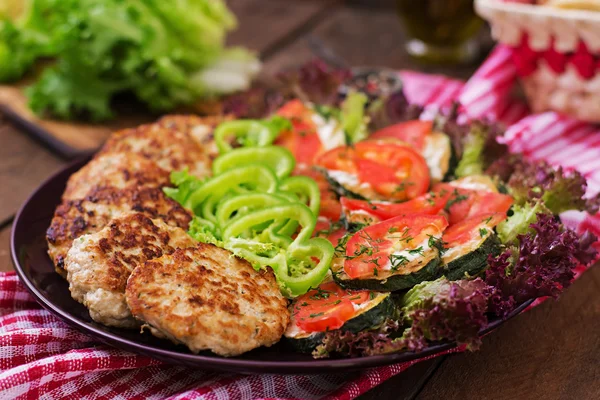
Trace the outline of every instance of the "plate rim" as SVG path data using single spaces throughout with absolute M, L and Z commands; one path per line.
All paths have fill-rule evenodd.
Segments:
M 51 184 L 66 174 L 70 175 L 83 166 L 91 157 L 85 156 L 67 164 L 43 181 L 25 200 L 14 217 L 10 238 L 10 249 L 12 262 L 21 282 L 43 308 L 70 326 L 116 348 L 158 359 L 171 364 L 201 367 L 207 369 L 243 373 L 312 374 L 352 371 L 417 360 L 458 347 L 455 342 L 445 342 L 433 344 L 422 351 L 416 353 L 411 351 L 362 357 L 280 361 L 254 359 L 230 358 L 181 352 L 160 348 L 126 339 L 115 333 L 102 331 L 85 321 L 80 320 L 68 311 L 55 304 L 40 291 L 20 263 L 17 248 L 17 233 L 21 231 L 28 205 Z M 484 336 L 527 308 L 535 299 L 530 299 L 520 305 L 504 319 L 500 318 L 491 321 L 488 326 L 480 331 L 480 336 Z

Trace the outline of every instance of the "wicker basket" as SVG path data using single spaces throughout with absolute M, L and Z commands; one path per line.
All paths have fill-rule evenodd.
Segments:
M 550 110 L 562 112 L 590 122 L 600 122 L 600 12 L 576 10 L 567 10 L 529 4 L 522 4 L 497 0 L 476 0 L 475 5 L 478 14 L 490 22 L 493 36 L 500 42 L 513 48 L 513 58 L 531 108 L 535 112 Z

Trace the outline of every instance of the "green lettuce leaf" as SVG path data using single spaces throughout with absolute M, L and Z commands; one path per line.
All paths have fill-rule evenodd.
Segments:
M 204 184 L 204 180 L 198 178 L 189 174 L 187 169 L 180 171 L 175 171 L 170 174 L 171 183 L 176 187 L 164 187 L 163 190 L 166 195 L 185 207 L 190 196 L 190 195 Z
M 455 170 L 455 175 L 459 178 L 472 175 L 479 175 L 483 173 L 484 169 L 484 155 L 483 155 L 486 139 L 483 129 L 479 125 L 474 125 L 471 131 L 465 139 L 464 143 L 463 154 Z
M 506 244 L 510 244 L 514 243 L 519 235 L 523 235 L 532 231 L 531 224 L 536 223 L 538 214 L 549 214 L 551 213 L 544 205 L 542 201 L 536 201 L 532 202 L 527 202 L 523 205 L 515 204 L 512 207 L 513 214 L 496 226 L 496 232 L 502 243 Z
M 357 92 L 350 92 L 341 105 L 341 109 L 340 118 L 345 136 L 348 144 L 352 144 L 364 139 L 368 136 L 367 127 L 369 119 L 365 114 L 365 107 L 368 101 L 367 95 Z
M 243 49 L 225 48 L 225 35 L 236 26 L 235 18 L 222 0 L 179 0 L 175 2 L 152 0 L 128 1 L 112 0 L 31 0 L 27 12 L 15 22 L 4 22 L 0 27 L 0 81 L 19 79 L 41 57 L 56 57 L 56 62 L 46 67 L 45 71 L 27 92 L 31 108 L 39 114 L 46 113 L 59 118 L 68 119 L 84 116 L 93 120 L 103 120 L 112 117 L 111 100 L 119 93 L 132 92 L 152 110 L 165 111 L 192 104 L 201 98 L 230 93 L 248 88 L 260 65 L 255 55 Z

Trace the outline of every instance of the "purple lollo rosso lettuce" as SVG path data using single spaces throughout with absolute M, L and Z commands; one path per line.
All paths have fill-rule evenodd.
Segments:
M 580 237 L 573 231 L 564 227 L 557 218 L 550 214 L 537 214 L 537 221 L 530 225 L 532 231 L 517 236 L 517 244 L 510 247 L 497 257 L 490 256 L 488 260 L 489 266 L 487 270 L 485 279 L 487 284 L 495 288 L 490 300 L 490 311 L 500 316 L 504 317 L 514 309 L 516 305 L 526 300 L 546 296 L 557 297 L 563 290 L 570 285 L 574 277 L 574 269 L 580 264 L 587 265 L 596 258 L 596 251 L 591 245 L 596 239 L 594 235 L 587 233 Z
M 289 99 L 296 98 L 319 105 L 338 105 L 341 99 L 339 95 L 339 87 L 352 76 L 349 69 L 337 69 L 329 66 L 321 60 L 315 58 L 298 68 L 282 72 L 277 75 L 277 80 L 273 85 L 257 84 L 248 90 L 229 96 L 222 101 L 222 113 L 227 114 L 232 114 L 239 118 L 262 118 L 272 114 Z
M 569 286 L 574 277 L 574 270 L 579 264 L 588 265 L 596 258 L 596 250 L 591 246 L 597 238 L 589 232 L 581 236 L 563 226 L 557 214 L 569 210 L 586 211 L 593 214 L 597 212 L 600 201 L 600 195 L 588 198 L 584 197 L 587 186 L 585 178 L 577 171 L 569 172 L 560 167 L 555 168 L 544 161 L 529 161 L 517 154 L 498 159 L 487 172 L 504 180 L 510 193 L 515 199 L 511 216 L 496 227 L 498 237 L 508 248 L 497 257 L 489 256 L 485 281 L 496 289 L 490 300 L 490 310 L 500 316 L 506 316 L 518 304 L 526 300 L 546 296 L 557 297 L 563 289 Z
M 375 100 L 371 102 L 367 110 L 370 120 L 369 128 L 373 132 L 391 125 L 402 122 L 411 120 L 418 119 L 424 108 L 418 105 L 409 103 L 403 91 L 399 90 L 388 95 Z
M 445 278 L 440 278 L 432 282 L 424 282 L 414 287 L 405 294 L 401 301 L 404 322 L 410 325 L 404 332 L 402 338 L 409 350 L 419 351 L 426 347 L 428 341 L 437 341 L 448 340 L 467 345 L 471 349 L 476 349 L 480 346 L 479 331 L 487 325 L 486 312 L 490 289 L 486 283 L 479 278 L 472 280 L 449 281 Z
M 320 59 L 314 59 L 299 68 L 278 74 L 278 79 L 281 83 L 285 91 L 304 101 L 309 101 L 316 104 L 323 105 L 336 105 L 339 101 L 339 88 L 343 83 L 351 78 L 352 74 L 350 70 L 346 69 L 333 68 Z
M 292 98 L 297 98 L 321 106 L 339 106 L 342 100 L 339 90 L 341 85 L 349 81 L 352 76 L 351 70 L 331 67 L 321 60 L 313 59 L 300 67 L 283 72 L 277 75 L 277 81 L 274 87 L 258 84 L 246 91 L 232 95 L 224 99 L 222 103 L 222 113 L 227 114 L 232 114 L 240 118 L 260 118 L 270 115 L 288 100 Z M 379 98 L 369 104 L 365 111 L 370 120 L 370 130 L 374 131 L 392 124 L 418 118 L 423 111 L 423 107 L 408 102 L 401 89 L 387 96 Z
M 233 115 L 238 118 L 261 118 L 273 114 L 285 101 L 284 95 L 280 91 L 261 85 L 256 85 L 246 91 L 232 95 L 224 99 L 222 103 L 222 113 Z
M 555 168 L 544 161 L 527 162 L 522 160 L 514 160 L 514 170 L 507 182 L 511 193 L 518 205 L 529 201 L 541 199 L 546 207 L 554 214 L 559 214 L 568 210 L 575 210 L 586 211 L 592 214 L 597 213 L 600 202 L 600 196 L 584 198 L 587 187 L 586 179 L 577 171 L 566 171 L 561 167 Z

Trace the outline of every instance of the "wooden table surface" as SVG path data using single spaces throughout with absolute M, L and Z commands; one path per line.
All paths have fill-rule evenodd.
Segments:
M 558 301 L 548 301 L 533 310 L 515 318 L 484 339 L 482 351 L 443 357 L 418 364 L 365 394 L 363 399 L 600 399 L 600 267 L 586 272 Z M 229 37 L 232 44 L 242 44 L 259 52 L 264 63 L 264 74 L 269 74 L 282 68 L 296 65 L 313 57 L 307 38 L 316 37 L 351 65 L 372 65 L 396 68 L 409 68 L 467 78 L 477 66 L 457 67 L 425 67 L 417 65 L 407 57 L 402 47 L 405 38 L 394 10 L 386 6 L 389 1 L 375 1 L 368 7 L 331 1 L 231 0 L 229 4 L 240 19 L 240 28 Z M 18 129 L 0 115 L 0 271 L 12 270 L 8 246 L 11 225 L 15 212 L 31 191 L 48 176 L 68 162 L 53 154 L 25 132 Z

